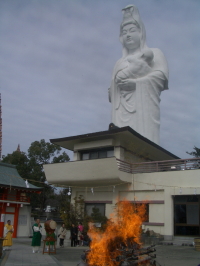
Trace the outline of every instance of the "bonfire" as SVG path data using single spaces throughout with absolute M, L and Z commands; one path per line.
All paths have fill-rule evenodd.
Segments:
M 100 232 L 98 228 L 91 227 L 88 233 L 92 240 L 90 244 L 90 249 L 86 251 L 84 256 L 82 258 L 84 262 L 78 265 L 93 266 L 122 266 L 143 265 L 147 266 L 152 265 L 156 265 L 154 252 L 155 252 L 155 248 L 152 246 L 146 248 L 142 248 L 142 244 L 140 240 L 141 233 L 142 227 L 142 223 L 146 217 L 146 204 L 139 204 L 135 205 L 125 200 L 118 203 L 115 211 L 112 216 L 107 223 L 106 228 L 104 232 Z

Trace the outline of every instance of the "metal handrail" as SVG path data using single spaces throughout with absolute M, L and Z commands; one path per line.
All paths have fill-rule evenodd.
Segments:
M 159 161 L 148 162 L 136 163 L 130 163 L 119 159 L 115 159 L 117 160 L 118 169 L 121 171 L 134 174 L 137 173 L 143 173 L 158 172 L 171 171 L 190 170 L 200 169 L 200 158 L 191 158 L 187 159 L 179 159 L 175 160 Z

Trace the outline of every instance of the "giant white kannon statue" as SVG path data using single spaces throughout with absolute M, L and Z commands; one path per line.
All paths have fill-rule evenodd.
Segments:
M 122 58 L 117 61 L 114 68 L 111 86 L 109 89 L 109 100 L 112 105 L 112 123 L 119 127 L 129 126 L 140 134 L 154 142 L 159 144 L 160 116 L 160 97 L 161 91 L 168 89 L 168 68 L 166 60 L 163 54 L 159 49 L 146 47 L 146 37 L 145 28 L 141 19 L 137 8 L 133 5 L 129 5 L 123 9 L 123 20 L 120 27 L 120 40 L 123 47 Z

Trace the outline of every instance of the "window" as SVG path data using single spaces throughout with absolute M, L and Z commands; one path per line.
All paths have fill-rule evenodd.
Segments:
M 114 156 L 114 147 L 109 147 L 111 148 L 106 148 L 98 149 L 83 151 L 81 153 L 81 160 L 97 159 L 104 158 L 109 158 Z
M 108 150 L 107 153 L 107 157 L 113 157 L 114 155 L 114 150 Z
M 174 212 L 175 210 L 175 217 L 174 215 L 175 223 L 179 223 L 184 224 L 186 223 L 186 205 L 184 204 L 176 204 L 175 207 Z
M 89 153 L 83 153 L 82 156 L 82 160 L 88 160 L 89 158 Z
M 107 151 L 105 150 L 101 151 L 99 151 L 99 158 L 104 158 L 109 157 L 107 155 Z
M 136 209 L 136 213 L 137 211 L 137 207 L 138 209 L 141 205 L 145 205 L 145 212 L 146 210 L 145 216 L 143 220 L 143 222 L 149 222 L 149 204 L 147 203 L 141 203 L 143 204 L 139 203 L 133 203 Z
M 194 195 L 190 195 L 186 196 L 175 196 L 174 199 L 174 234 L 177 235 L 188 236 L 192 236 L 199 235 L 200 229 L 200 218 L 199 220 L 200 214 L 200 196 Z
M 98 159 L 98 152 L 96 151 L 94 151 L 90 153 L 90 159 Z
M 105 216 L 105 204 L 103 203 L 86 203 L 85 206 L 85 210 L 87 215 L 91 216 L 91 215 L 94 211 L 95 208 L 97 212 L 97 209 L 99 213 L 103 216 Z
M 18 222 L 19 225 L 27 225 L 27 215 L 19 215 Z

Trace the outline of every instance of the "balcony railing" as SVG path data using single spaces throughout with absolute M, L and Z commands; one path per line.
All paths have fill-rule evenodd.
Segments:
M 117 159 L 118 169 L 121 171 L 134 174 L 139 173 L 146 173 L 157 172 L 172 171 L 189 170 L 200 169 L 200 158 L 194 158 L 190 159 L 180 159 L 176 160 L 160 161 L 147 162 L 139 163 L 130 163 Z
M 21 196 L 21 195 L 19 196 L 11 195 L 3 193 L 0 193 L 0 200 L 8 201 L 23 202 L 30 203 L 30 198 L 26 196 Z

